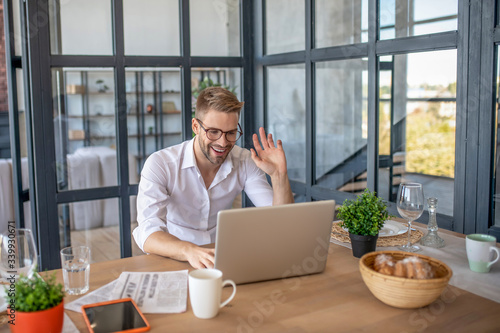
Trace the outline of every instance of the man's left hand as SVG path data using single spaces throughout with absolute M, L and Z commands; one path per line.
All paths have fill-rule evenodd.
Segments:
M 287 173 L 287 169 L 285 153 L 283 149 L 281 140 L 277 141 L 276 147 L 271 133 L 266 136 L 266 133 L 263 127 L 260 127 L 259 131 L 261 142 L 260 144 L 259 142 L 257 134 L 253 134 L 253 142 L 255 149 L 251 149 L 252 158 L 258 167 L 270 176 L 272 177 L 282 175 Z

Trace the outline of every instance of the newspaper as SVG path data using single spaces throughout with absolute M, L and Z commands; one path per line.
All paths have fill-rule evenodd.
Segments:
M 64 316 L 62 333 L 78 333 L 79 331 L 68 315 L 65 313 L 64 312 Z
M 71 302 L 65 304 L 65 309 L 77 312 L 81 312 L 81 306 L 94 303 L 102 302 L 110 300 L 111 294 L 113 290 L 117 280 L 111 282 L 83 296 Z
M 161 272 L 123 272 L 118 279 L 111 282 L 87 294 L 72 302 L 65 304 L 65 309 L 80 312 L 82 305 L 130 297 L 135 301 L 143 313 L 178 313 L 185 312 L 187 307 L 187 284 L 188 270 L 181 271 Z
M 112 299 L 117 299 L 130 297 L 135 301 L 143 313 L 178 313 L 185 312 L 187 307 L 187 284 L 188 270 L 183 271 L 163 272 L 123 272 L 117 280 L 111 295 Z

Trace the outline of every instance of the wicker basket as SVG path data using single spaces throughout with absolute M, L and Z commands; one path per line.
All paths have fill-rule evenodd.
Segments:
M 424 255 L 399 251 L 378 251 L 365 254 L 360 260 L 359 265 L 362 277 L 366 285 L 376 298 L 388 305 L 400 308 L 417 308 L 427 306 L 438 298 L 448 283 L 452 275 L 452 270 L 444 263 L 436 259 Z M 436 278 L 430 279 L 413 279 L 391 276 L 376 272 L 373 268 L 375 257 L 380 254 L 385 254 L 392 255 L 396 260 L 400 260 L 410 256 L 417 256 L 430 264 L 434 269 L 436 274 Z

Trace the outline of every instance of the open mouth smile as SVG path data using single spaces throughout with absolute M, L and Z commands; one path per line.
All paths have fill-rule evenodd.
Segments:
M 218 157 L 219 156 L 223 155 L 226 151 L 226 149 L 220 148 L 211 147 L 211 148 L 215 153 Z

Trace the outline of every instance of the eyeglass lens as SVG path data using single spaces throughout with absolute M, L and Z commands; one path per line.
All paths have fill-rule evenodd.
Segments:
M 224 132 L 223 131 L 219 129 L 213 128 L 206 129 L 202 124 L 202 122 L 198 119 L 196 119 L 204 131 L 206 132 L 207 138 L 213 141 L 217 140 L 221 137 L 223 133 L 225 133 L 226 140 L 230 142 L 234 142 L 238 140 L 241 136 L 242 135 L 241 128 L 241 127 L 238 123 L 238 126 L 239 130 L 234 130 L 226 132 Z
M 216 129 L 208 129 L 206 131 L 208 139 L 213 140 L 217 140 L 221 137 L 224 132 L 222 130 Z M 225 132 L 226 138 L 227 141 L 234 142 L 238 140 L 242 133 L 236 130 L 234 130 L 232 131 Z

